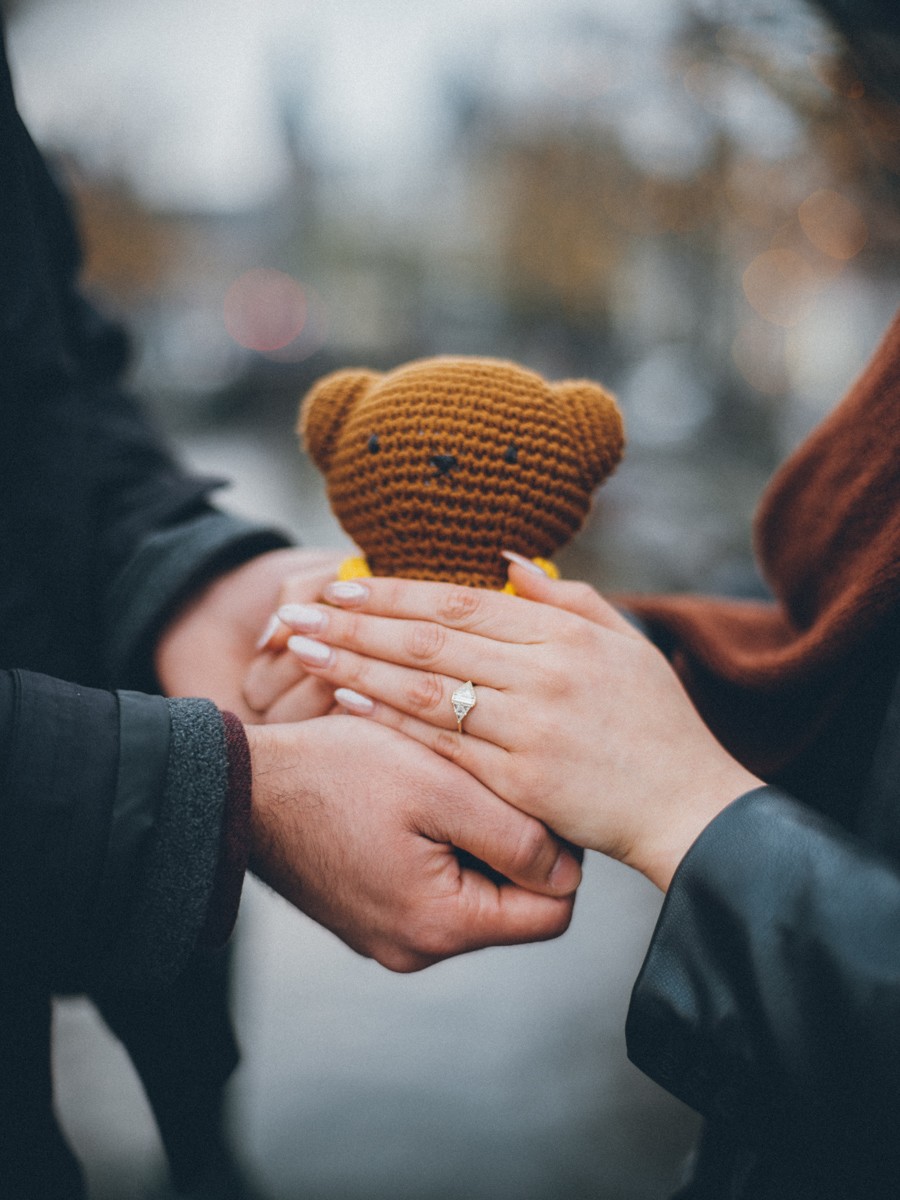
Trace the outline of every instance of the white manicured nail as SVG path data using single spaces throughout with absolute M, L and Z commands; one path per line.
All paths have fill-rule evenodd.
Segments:
M 278 610 L 278 618 L 287 626 L 309 632 L 314 632 L 322 630 L 326 622 L 326 616 L 322 610 L 310 605 L 296 604 L 286 604 Z
M 334 653 L 331 647 L 309 638 L 297 635 L 289 638 L 287 643 L 288 649 L 307 665 L 323 667 L 329 665 L 333 661 Z
M 280 625 L 278 614 L 273 614 L 269 619 L 268 623 L 262 635 L 255 646 L 258 651 L 263 650 L 267 645 Z
M 337 688 L 334 694 L 335 700 L 342 706 L 353 712 L 361 714 L 367 714 L 373 712 L 374 704 L 371 699 L 347 688 Z
M 508 561 L 516 564 L 533 573 L 546 577 L 546 573 L 539 565 L 522 555 L 512 551 L 502 550 L 501 555 Z
M 369 590 L 365 585 L 351 581 L 340 581 L 329 584 L 325 589 L 325 594 L 328 599 L 336 603 L 343 603 L 361 601 L 367 598 L 369 594 Z

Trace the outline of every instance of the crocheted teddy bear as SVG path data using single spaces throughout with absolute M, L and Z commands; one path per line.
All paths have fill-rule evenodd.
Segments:
M 391 575 L 501 589 L 506 585 L 505 549 L 545 562 L 583 525 L 594 488 L 612 472 L 622 455 L 624 440 L 620 413 L 613 398 L 598 384 L 582 380 L 552 383 L 514 363 L 492 359 L 439 357 L 412 362 L 385 373 L 362 369 L 341 369 L 316 382 L 302 402 L 298 430 L 308 452 L 325 475 L 331 508 L 366 558 L 345 563 L 344 579 L 363 574 Z

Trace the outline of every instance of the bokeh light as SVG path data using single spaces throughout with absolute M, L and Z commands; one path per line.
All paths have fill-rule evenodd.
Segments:
M 861 211 L 854 202 L 832 189 L 819 189 L 811 194 L 798 208 L 798 218 L 802 229 L 813 246 L 833 259 L 846 261 L 856 256 L 862 249 L 868 239 L 868 228 Z
M 224 299 L 224 318 L 226 329 L 235 342 L 248 349 L 267 354 L 282 350 L 300 336 L 307 322 L 308 310 L 307 296 L 302 286 L 288 274 L 272 268 L 257 268 L 244 272 L 229 288 Z
M 820 285 L 819 277 L 808 261 L 796 251 L 788 247 L 769 249 L 754 259 L 743 273 L 743 288 L 746 298 L 757 313 L 771 324 L 784 328 L 792 328 L 807 315 Z
M 328 310 L 321 296 L 308 285 L 304 285 L 303 290 L 306 306 L 306 318 L 302 328 L 296 337 L 284 345 L 267 352 L 266 357 L 280 363 L 300 363 L 322 348 L 326 341 L 329 330 Z

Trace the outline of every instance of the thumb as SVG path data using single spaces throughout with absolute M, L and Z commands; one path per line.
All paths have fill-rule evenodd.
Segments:
M 568 844 L 561 841 L 543 823 L 508 804 L 475 780 L 453 767 L 453 777 L 447 774 L 437 803 L 419 812 L 418 832 L 434 841 L 447 843 L 469 854 L 521 888 L 547 896 L 558 897 L 573 894 L 581 882 L 581 859 Z
M 559 897 L 541 895 L 514 885 L 497 885 L 476 870 L 466 869 L 463 873 L 458 902 L 464 916 L 459 927 L 464 930 L 465 950 L 472 950 L 495 945 L 511 945 L 553 939 L 565 932 L 571 920 L 575 899 L 574 895 Z
M 529 561 L 526 565 L 510 558 L 509 577 L 517 595 L 568 611 L 618 633 L 632 637 L 640 636 L 630 623 L 589 584 L 578 581 L 563 581 L 551 578 Z

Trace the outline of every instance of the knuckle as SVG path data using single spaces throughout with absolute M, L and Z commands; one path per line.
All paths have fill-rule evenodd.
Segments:
M 406 698 L 411 711 L 418 712 L 429 712 L 437 711 L 442 706 L 444 698 L 444 690 L 442 680 L 436 673 L 417 673 L 408 686 Z
M 241 691 L 242 697 L 249 710 L 255 713 L 260 713 L 264 712 L 267 706 L 265 702 L 265 698 L 257 685 L 255 680 L 248 680 L 244 682 Z
M 526 876 L 537 867 L 546 853 L 548 842 L 548 834 L 542 825 L 536 820 L 526 820 L 520 826 L 516 840 L 511 850 L 509 860 L 510 868 Z
M 551 662 L 546 664 L 541 674 L 541 690 L 547 700 L 558 701 L 566 696 L 571 688 L 571 681 L 568 672 L 557 663 Z
M 435 734 L 434 747 L 435 751 L 443 757 L 453 763 L 458 763 L 462 756 L 464 748 L 462 735 L 454 731 L 440 730 Z
M 382 931 L 372 942 L 365 952 L 382 966 L 395 973 L 414 973 L 459 951 L 455 934 L 435 912 L 424 912 L 409 904 L 403 911 L 398 913 L 390 928 Z
M 538 734 L 542 745 L 560 748 L 570 746 L 571 736 L 571 720 L 567 719 L 570 710 L 568 705 L 560 704 L 544 714 L 538 725 Z M 531 777 L 538 782 L 547 772 L 546 760 L 539 764 L 533 760 L 532 765 L 537 768 Z M 564 699 L 571 689 L 567 682 L 560 685 L 560 694 Z
M 363 643 L 364 633 L 364 614 L 340 609 L 337 614 L 332 614 L 330 619 L 334 621 L 336 616 L 338 617 L 342 644 L 351 649 L 360 649 Z
M 592 604 L 596 596 L 595 590 L 587 582 L 578 580 L 580 581 L 572 581 L 567 583 L 567 590 L 569 593 L 569 599 L 580 608 Z
M 456 951 L 456 939 L 447 929 L 436 923 L 423 921 L 410 930 L 411 950 L 416 957 L 432 962 L 449 957 Z
M 388 944 L 375 951 L 371 956 L 384 968 L 394 973 L 401 974 L 409 974 L 424 969 L 431 962 L 411 948 L 402 947 Z
M 443 626 L 429 622 L 416 621 L 412 624 L 406 635 L 406 649 L 409 655 L 413 660 L 426 663 L 431 663 L 438 659 L 446 646 L 447 636 L 447 631 Z
M 370 663 L 364 657 L 352 655 L 343 655 L 342 663 L 341 681 L 342 685 L 368 695 L 370 671 Z
M 443 601 L 438 606 L 438 617 L 453 624 L 459 624 L 469 620 L 477 615 L 481 606 L 481 598 L 476 589 L 460 586 L 453 586 L 450 590 Z
M 279 599 L 281 603 L 303 602 L 310 598 L 312 589 L 309 575 L 305 572 L 294 572 L 283 580 Z

